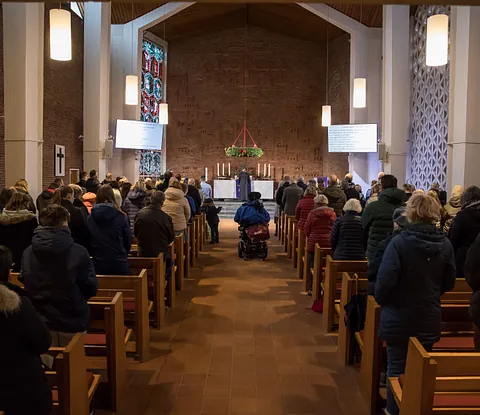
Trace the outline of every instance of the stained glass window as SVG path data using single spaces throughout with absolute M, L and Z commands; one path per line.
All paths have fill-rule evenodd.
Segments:
M 164 48 L 146 39 L 144 39 L 142 45 L 142 65 L 140 119 L 141 121 L 158 123 L 159 119 L 159 106 L 163 99 L 164 83 Z M 158 177 L 161 173 L 161 151 L 141 151 L 140 160 L 140 177 Z

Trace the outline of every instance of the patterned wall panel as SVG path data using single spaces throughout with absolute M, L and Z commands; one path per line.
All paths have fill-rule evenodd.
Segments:
M 442 187 L 446 188 L 448 125 L 449 87 L 449 64 L 441 67 L 429 67 L 425 66 L 426 42 L 426 23 L 429 16 L 440 13 L 450 14 L 450 8 L 443 6 L 419 6 L 415 14 L 411 37 L 412 101 L 412 130 L 409 145 L 407 167 L 407 181 L 422 189 L 428 189 L 431 183 L 438 182 Z

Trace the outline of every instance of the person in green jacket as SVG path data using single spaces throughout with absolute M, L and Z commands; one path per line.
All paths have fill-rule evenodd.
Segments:
M 406 196 L 405 192 L 397 187 L 397 180 L 395 176 L 386 174 L 380 180 L 383 190 L 379 193 L 378 200 L 367 205 L 362 216 L 362 222 L 364 229 L 364 235 L 367 242 L 367 251 L 366 255 L 369 262 L 374 259 L 375 253 L 382 241 L 386 239 L 393 230 L 393 221 L 392 216 L 395 209 L 405 204 Z

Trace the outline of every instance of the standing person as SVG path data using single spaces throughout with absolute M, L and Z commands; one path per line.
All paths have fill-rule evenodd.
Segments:
M 278 203 L 276 203 L 275 211 L 274 214 L 275 232 L 275 236 L 279 235 L 278 234 L 278 226 L 280 215 L 280 207 Z M 283 180 L 279 182 L 279 187 L 275 190 L 274 195 L 274 199 L 277 200 L 277 196 L 279 189 L 280 188 L 284 185 L 284 181 Z
M 192 197 L 188 195 L 188 185 L 185 183 L 181 183 L 181 187 L 185 195 L 185 197 L 188 201 L 190 209 L 190 217 L 188 223 L 193 223 L 193 217 L 198 213 L 200 213 L 200 207 L 198 208 L 199 210 L 197 211 L 197 207 L 195 202 L 193 198 Z
M 303 195 L 303 191 L 301 187 L 298 186 L 296 182 L 295 182 L 284 189 L 283 193 L 282 202 L 284 206 L 284 212 L 289 216 L 295 216 L 296 207 Z
M 166 200 L 163 206 L 163 211 L 171 217 L 176 235 L 183 235 L 185 240 L 187 236 L 186 232 L 187 228 L 187 224 L 190 218 L 191 212 L 188 201 L 185 197 L 185 194 L 181 188 L 181 184 L 177 181 L 172 181 L 168 189 L 166 190 L 165 195 Z
M 52 199 L 56 189 L 57 189 L 61 186 L 63 186 L 63 179 L 57 178 L 38 196 L 36 201 L 36 205 L 38 212 L 40 212 L 46 208 L 46 207 L 52 203 Z
M 121 207 L 123 207 L 123 203 L 124 203 L 127 196 L 131 189 L 132 185 L 132 184 L 127 181 L 128 182 L 123 182 L 121 185 L 121 191 L 120 189 L 122 199 L 122 203 Z
M 466 281 L 473 291 L 469 312 L 471 318 L 474 324 L 474 342 L 476 351 L 480 353 L 480 234 L 479 234 L 467 252 L 464 267 L 464 274 Z
M 213 200 L 210 198 L 206 199 L 202 207 L 202 210 L 205 214 L 207 222 L 211 230 L 211 244 L 219 243 L 219 224 L 220 220 L 218 215 L 222 209 L 222 207 L 218 207 L 218 208 L 214 205 Z
M 378 201 L 378 197 L 380 192 L 381 192 L 381 187 L 380 183 L 376 183 L 370 190 L 371 190 L 370 196 L 366 202 L 366 204 L 367 206 L 372 203 Z
M 36 212 L 36 208 L 33 199 L 29 193 L 28 190 L 28 182 L 24 179 L 20 179 L 14 186 L 17 192 L 25 194 L 28 198 L 29 201 L 28 206 L 28 210 L 29 210 L 35 214 Z
M 193 200 L 195 204 L 195 212 L 197 213 L 192 213 L 192 217 L 193 216 L 200 213 L 200 208 L 202 204 L 202 200 L 198 189 L 196 188 L 195 183 L 195 179 L 189 179 L 188 184 L 188 188 L 187 195 L 191 197 Z
M 15 188 L 13 187 L 9 187 L 11 188 L 4 188 L 0 193 L 0 212 L 4 210 L 4 209 L 12 197 L 16 192 Z
M 83 203 L 87 210 L 88 214 L 90 214 L 93 207 L 95 203 L 96 199 L 96 194 L 94 193 L 88 192 L 84 194 L 83 193 L 82 200 L 83 198 Z
M 380 180 L 381 185 L 383 190 L 381 191 L 377 202 L 371 203 L 367 206 L 363 212 L 362 219 L 364 230 L 365 239 L 368 240 L 367 247 L 367 257 L 369 262 L 372 260 L 379 245 L 393 230 L 393 223 L 392 216 L 395 209 L 403 205 L 405 200 L 405 192 L 397 187 L 397 180 L 395 176 L 391 175 L 384 175 Z
M 239 179 L 240 195 L 240 200 L 242 201 L 246 201 L 248 197 L 249 189 L 249 188 L 251 181 L 249 173 L 248 173 L 246 168 L 244 167 L 239 175 Z
M 279 207 L 279 209 L 280 213 L 284 211 L 284 205 L 283 198 L 284 190 L 288 187 L 290 186 L 290 181 L 291 181 L 289 176 L 285 176 L 282 184 L 280 184 L 277 190 L 276 197 L 276 203 Z
M 304 178 L 303 176 L 299 176 L 297 181 L 297 185 L 304 191 L 307 189 L 307 185 L 304 180 Z
M 309 214 L 315 207 L 314 199 L 317 195 L 316 188 L 309 186 L 305 191 L 302 199 L 298 203 L 296 207 L 295 214 L 297 221 L 297 228 L 303 230 L 307 219 Z
M 201 176 L 201 187 L 203 191 L 204 199 L 211 198 L 213 198 L 213 194 L 211 185 L 207 183 L 206 178 L 205 176 Z
M 441 205 L 443 206 L 446 204 L 447 200 L 447 193 L 445 190 L 441 190 L 438 182 L 433 182 L 430 188 L 430 190 L 435 190 L 438 194 Z
M 408 202 L 406 212 L 409 223 L 404 231 L 394 238 L 387 247 L 377 277 L 374 296 L 381 308 L 379 337 L 387 343 L 387 377 L 395 377 L 404 373 L 406 363 L 409 337 L 416 337 L 427 351 L 431 351 L 434 344 L 440 339 L 441 327 L 441 315 L 440 296 L 455 286 L 455 263 L 452 245 L 435 224 L 440 220 L 440 206 L 434 199 L 424 194 L 414 194 Z M 397 415 L 399 410 L 392 392 L 387 384 L 387 412 L 392 415 Z M 382 180 L 389 176 L 385 175 Z
M 461 202 L 462 208 L 457 214 L 452 223 L 449 237 L 454 249 L 456 261 L 457 278 L 464 278 L 463 269 L 466 257 L 466 252 L 473 243 L 480 232 L 480 188 L 476 186 L 470 186 L 465 191 L 461 197 Z
M 138 181 L 133 188 L 129 191 L 127 196 L 123 202 L 123 210 L 128 216 L 132 233 L 133 233 L 133 229 L 135 218 L 138 213 L 145 205 L 145 198 L 149 195 L 146 191 L 145 185 L 143 181 Z
M 125 213 L 121 211 L 115 201 L 115 196 L 112 188 L 108 185 L 103 185 L 99 190 L 97 194 L 96 203 L 87 220 L 88 227 L 91 235 L 91 252 L 95 269 L 98 274 L 114 275 L 129 275 L 130 271 L 128 263 L 128 255 L 131 249 L 132 237 L 128 219 Z
M 344 180 L 342 183 L 342 187 L 344 192 L 346 196 L 347 201 L 353 198 L 359 200 L 360 200 L 360 196 L 358 191 L 356 190 L 355 185 L 353 181 L 353 175 L 349 173 L 348 172 L 345 176 Z
M 405 191 L 406 197 L 406 202 L 408 202 L 408 201 L 412 195 L 415 190 L 415 186 L 411 185 L 406 183 L 406 184 L 403 185 L 403 190 Z
M 145 186 L 147 193 L 151 194 L 155 189 L 154 190 L 154 185 L 152 179 L 150 178 L 146 178 L 145 181 Z
M 71 187 L 74 193 L 74 197 L 73 206 L 74 206 L 81 209 L 85 216 L 85 218 L 88 216 L 89 212 L 82 199 L 82 189 L 80 186 L 73 184 L 68 185 Z
M 373 186 L 377 184 L 379 182 L 376 180 L 372 180 L 371 183 L 371 185 L 369 189 L 368 188 L 365 196 L 366 201 L 368 201 L 371 195 Z
M 29 200 L 25 194 L 16 192 L 12 197 L 0 216 L 0 244 L 9 248 L 13 256 L 13 268 L 14 272 L 19 272 L 21 267 L 21 259 L 25 250 L 31 245 L 35 230 L 38 226 L 37 218 L 35 214 L 28 210 Z
M 87 181 L 88 177 L 88 173 L 84 171 L 81 172 L 81 173 L 79 182 L 76 184 L 83 188 L 86 188 Z
M 338 187 L 338 180 L 336 175 L 332 175 L 328 177 L 328 186 L 324 189 L 322 193 L 327 197 L 328 201 L 328 206 L 334 209 L 336 216 L 338 217 L 342 215 L 344 206 L 346 201 L 346 196 L 344 192 Z
M 346 202 L 344 209 L 345 215 L 337 218 L 333 225 L 331 236 L 331 247 L 333 251 L 333 260 L 365 260 L 365 242 L 363 234 L 363 227 L 360 216 L 362 209 L 360 202 L 356 199 L 351 199 Z
M 200 180 L 196 179 L 194 179 L 194 184 L 199 193 L 201 200 L 201 204 L 203 204 L 205 197 L 203 192 L 203 188 L 202 188 Z
M 447 235 L 449 235 L 450 229 L 453 221 L 455 217 L 461 209 L 461 197 L 463 193 L 463 187 L 459 185 L 454 185 L 452 192 L 452 196 L 449 200 L 444 206 L 445 212 L 445 222 L 443 228 L 443 232 Z
M 75 333 L 83 332 L 87 329 L 89 321 L 89 307 L 87 301 L 97 293 L 98 283 L 93 265 L 87 250 L 73 241 L 68 226 L 68 213 L 66 209 L 58 205 L 52 204 L 39 214 L 40 226 L 35 232 L 31 245 L 23 254 L 21 275 L 27 292 L 35 308 L 42 318 L 51 332 L 54 346 L 65 346 L 73 337 Z
M 53 198 L 52 199 L 52 204 L 63 206 L 68 211 L 69 215 L 68 225 L 74 242 L 84 247 L 88 250 L 90 246 L 90 233 L 87 224 L 87 216 L 82 209 L 78 208 L 73 205 L 74 197 L 73 189 L 69 186 L 62 186 L 56 190 Z
M 91 170 L 89 174 L 89 178 L 86 182 L 85 187 L 87 192 L 95 193 L 96 194 L 100 187 L 100 184 L 97 177 L 97 174 L 96 170 Z
M 52 393 L 43 369 L 40 355 L 47 352 L 51 345 L 51 335 L 45 324 L 35 310 L 25 292 L 18 287 L 8 283 L 12 259 L 11 254 L 7 247 L 0 246 L 0 339 L 0 374 L 0 410 L 7 415 L 50 415 L 52 410 Z
M 103 182 L 102 181 L 102 185 L 108 184 L 112 183 L 113 179 L 113 174 L 110 172 L 109 171 L 106 175 L 106 176 Z

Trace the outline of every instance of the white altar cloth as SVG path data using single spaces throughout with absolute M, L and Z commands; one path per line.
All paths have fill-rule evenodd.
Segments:
M 259 192 L 262 196 L 262 200 L 270 200 L 274 198 L 274 181 L 270 180 L 256 180 L 252 181 L 252 191 Z
M 237 199 L 236 192 L 236 180 L 214 180 L 214 199 Z

